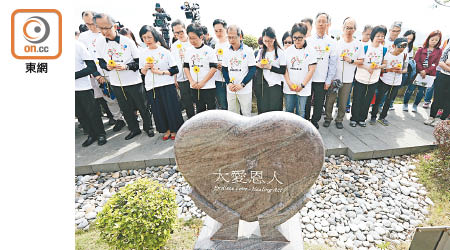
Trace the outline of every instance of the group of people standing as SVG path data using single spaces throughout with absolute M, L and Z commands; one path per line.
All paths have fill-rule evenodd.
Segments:
M 424 123 L 433 125 L 437 122 L 438 110 L 442 110 L 440 120 L 446 119 L 450 111 L 450 63 L 448 57 L 450 44 L 441 49 L 442 35 L 439 31 L 432 32 L 413 58 L 414 31 L 408 31 L 400 38 L 401 22 L 394 22 L 389 31 L 389 37 L 385 39 L 388 31 L 383 25 L 364 27 L 361 41 L 355 40 L 356 21 L 349 17 L 343 21 L 342 35 L 339 40 L 328 35 L 331 19 L 327 13 L 318 13 L 315 19 L 316 32 L 312 34 L 314 20 L 307 18 L 296 24 L 283 37 L 281 46 L 277 40 L 274 29 L 270 27 L 265 28 L 259 41 L 260 49 L 255 51 L 243 43 L 243 31 L 238 25 L 229 25 L 222 19 L 214 19 L 213 26 L 217 40 L 209 47 L 202 26 L 194 23 L 186 26 L 178 19 L 171 24 L 175 40 L 169 49 L 160 33 L 153 26 L 145 25 L 138 31 L 142 44 L 138 44 L 132 32 L 126 28 L 116 29 L 114 19 L 108 15 L 85 11 L 81 15 L 89 30 L 80 34 L 76 46 L 76 115 L 88 138 L 82 146 L 88 146 L 97 140 L 99 146 L 106 143 L 105 131 L 101 118 L 100 105 L 108 114 L 114 131 L 120 131 L 126 124 L 131 132 L 124 138 L 128 140 L 142 133 L 138 121 L 139 115 L 143 121 L 143 129 L 150 137 L 154 136 L 152 118 L 158 132 L 164 134 L 163 140 L 175 139 L 176 133 L 183 123 L 182 109 L 186 110 L 187 119 L 204 110 L 223 109 L 251 117 L 253 92 L 256 98 L 258 114 L 271 111 L 285 111 L 294 113 L 310 121 L 317 129 L 323 112 L 325 116 L 323 127 L 329 127 L 333 119 L 333 108 L 337 99 L 338 110 L 334 125 L 342 130 L 345 113 L 351 111 L 350 126 L 365 127 L 369 109 L 372 103 L 370 124 L 390 125 L 386 118 L 400 86 L 408 86 L 405 96 L 405 112 L 410 97 L 417 85 L 411 84 L 417 75 L 434 77 L 434 96 L 429 119 Z M 418 86 L 419 90 L 412 110 L 417 112 L 417 105 L 425 93 L 425 86 Z

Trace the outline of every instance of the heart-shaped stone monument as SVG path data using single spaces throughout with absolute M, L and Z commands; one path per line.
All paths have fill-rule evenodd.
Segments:
M 309 122 L 294 114 L 285 112 L 271 112 L 252 117 L 244 117 L 228 111 L 213 110 L 201 113 L 186 121 L 177 134 L 174 149 L 178 168 L 192 188 L 190 196 L 197 206 L 222 225 L 211 240 L 237 240 L 239 219 L 250 222 L 258 220 L 263 241 L 276 241 L 287 242 L 286 238 L 275 228 L 298 212 L 305 203 L 305 195 L 316 180 L 324 164 L 324 147 L 320 134 Z

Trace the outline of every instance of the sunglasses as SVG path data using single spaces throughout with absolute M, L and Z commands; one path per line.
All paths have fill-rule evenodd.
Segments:
M 398 48 L 406 48 L 407 47 L 407 43 L 403 43 L 396 46 Z

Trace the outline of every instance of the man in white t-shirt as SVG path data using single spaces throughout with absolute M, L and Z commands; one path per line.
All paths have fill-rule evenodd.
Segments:
M 317 128 L 320 128 L 318 123 L 321 118 L 324 102 L 326 92 L 330 86 L 333 79 L 336 73 L 336 66 L 338 58 L 336 47 L 336 41 L 326 34 L 329 24 L 330 19 L 328 14 L 324 13 L 319 13 L 316 17 L 316 33 L 307 39 L 307 43 L 313 47 L 316 51 L 316 55 L 318 56 L 316 69 L 312 81 L 312 90 L 314 111 L 311 120 L 312 124 Z M 311 106 L 311 95 L 308 99 L 306 107 L 306 118 L 309 119 L 309 117 Z
M 104 70 L 100 68 L 100 67 L 97 61 L 97 70 L 90 79 L 91 80 L 91 84 L 94 90 L 94 94 L 95 98 L 102 98 L 103 102 L 106 102 L 105 109 L 109 110 L 112 116 L 112 122 L 110 118 L 109 124 L 112 125 L 114 124 L 113 131 L 118 132 L 126 125 L 119 106 L 117 100 L 111 90 L 110 82 L 107 82 L 105 78 L 106 74 Z M 93 17 L 96 13 L 89 11 L 84 11 L 82 14 L 82 18 L 89 30 L 80 34 L 79 41 L 83 43 L 87 48 L 89 52 L 93 54 L 96 59 L 97 49 L 103 47 L 105 43 L 105 39 L 101 33 L 97 28 L 93 21 Z M 99 87 L 103 85 L 103 89 Z
M 215 34 L 218 40 L 214 48 L 217 57 L 218 63 L 218 69 L 214 76 L 216 87 L 216 96 L 218 105 L 218 109 L 226 110 L 228 109 L 227 104 L 227 93 L 226 86 L 222 72 L 222 60 L 227 52 L 230 45 L 227 39 L 227 24 L 224 20 L 220 19 L 216 19 L 213 23 L 213 27 L 215 32 Z
M 193 47 L 186 51 L 185 57 L 185 61 L 183 66 L 185 75 L 189 81 L 191 89 L 191 93 L 194 101 L 196 103 L 197 113 L 204 112 L 202 111 L 216 109 L 215 98 L 215 82 L 213 78 L 214 75 L 217 70 L 217 58 L 212 48 L 203 44 L 203 33 L 202 28 L 199 24 L 196 23 L 188 25 L 187 32 L 190 42 Z
M 332 120 L 332 113 L 334 104 L 338 96 L 338 113 L 335 122 L 338 129 L 343 129 L 343 120 L 346 110 L 347 99 L 349 96 L 357 64 L 361 64 L 363 60 L 363 49 L 360 42 L 354 39 L 353 35 L 356 30 L 356 21 L 352 18 L 345 18 L 343 25 L 343 33 L 342 37 L 337 44 L 337 52 L 339 55 L 339 60 L 337 64 L 337 71 L 334 78 L 341 81 L 344 85 L 337 92 L 333 91 L 329 93 L 326 98 L 325 110 L 326 116 L 323 125 L 325 127 L 329 127 Z
M 172 54 L 177 63 L 177 65 L 180 71 L 175 77 L 175 83 L 176 87 L 180 90 L 180 96 L 182 107 L 186 110 L 186 114 L 188 119 L 194 116 L 195 114 L 192 95 L 191 94 L 190 84 L 183 70 L 183 66 L 185 61 L 185 54 L 188 49 L 193 48 L 189 41 L 185 28 L 185 24 L 178 19 L 178 20 L 173 21 L 171 25 L 174 35 L 178 40 L 172 44 L 171 49 Z
M 235 25 L 231 25 L 227 30 L 228 39 L 231 46 L 226 49 L 226 53 L 224 55 L 222 69 L 227 88 L 227 92 L 228 110 L 239 114 L 241 111 L 244 116 L 251 117 L 252 101 L 252 79 L 256 71 L 256 61 L 252 49 L 242 43 L 243 38 L 241 29 Z
M 149 137 L 154 137 L 152 121 L 150 114 L 146 105 L 145 96 L 142 80 L 139 70 L 139 51 L 134 41 L 125 36 L 118 34 L 114 25 L 114 20 L 109 16 L 105 14 L 96 14 L 93 19 L 97 26 L 101 31 L 106 40 L 105 45 L 102 49 L 97 51 L 100 67 L 108 72 L 113 91 L 118 101 L 119 106 L 122 111 L 130 132 L 124 139 L 129 140 L 142 133 L 134 111 L 133 107 L 137 108 L 143 120 L 143 128 Z
M 106 142 L 106 135 L 100 113 L 99 106 L 96 105 L 90 80 L 89 79 L 89 75 L 93 74 L 96 70 L 96 66 L 92 55 L 81 42 L 76 40 L 75 43 L 75 113 L 79 121 L 88 134 L 88 137 L 86 141 L 82 143 L 82 147 L 87 147 L 97 140 L 98 140 L 98 145 L 104 145 Z
M 391 48 L 394 42 L 398 37 L 401 31 L 402 24 L 403 23 L 399 21 L 395 21 L 391 26 L 390 30 L 389 28 L 389 33 L 387 38 L 385 40 L 384 47 L 389 48 Z

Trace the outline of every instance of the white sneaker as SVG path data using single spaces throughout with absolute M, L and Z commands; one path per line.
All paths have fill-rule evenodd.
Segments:
M 417 110 L 417 105 L 413 105 L 412 110 L 412 112 L 415 112 L 416 114 Z
M 433 123 L 435 120 L 435 118 L 431 117 L 428 118 L 428 119 L 424 121 L 425 126 L 426 125 L 429 125 Z
M 434 119 L 434 121 L 429 125 L 435 127 L 437 125 L 443 120 L 440 119 Z
M 404 104 L 403 107 L 403 111 L 409 112 L 408 111 L 408 104 Z

